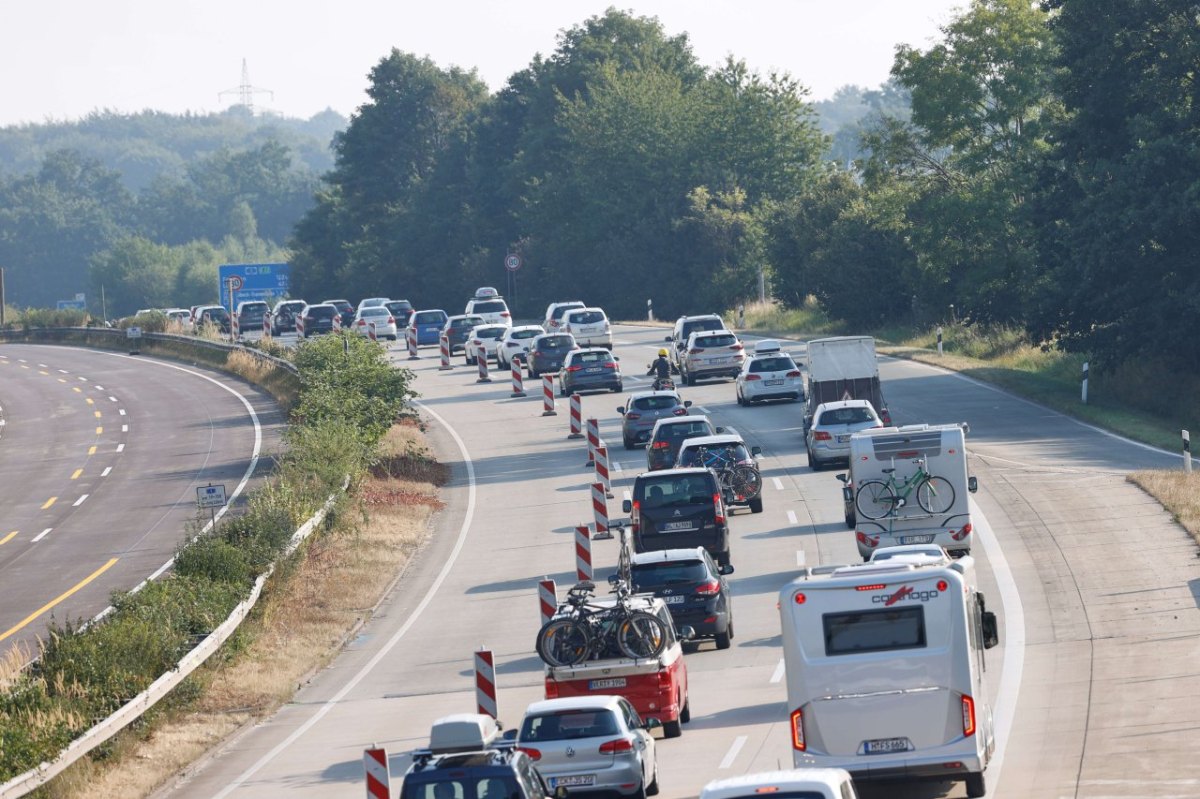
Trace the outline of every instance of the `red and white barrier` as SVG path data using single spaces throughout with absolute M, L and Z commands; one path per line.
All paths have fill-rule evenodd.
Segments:
M 590 417 L 587 421 L 587 441 L 588 457 L 587 466 L 593 466 L 595 462 L 595 449 L 600 445 L 598 420 Z
M 488 359 L 488 355 L 486 345 L 481 344 L 477 351 L 476 358 L 478 369 L 478 377 L 475 383 L 491 383 L 492 381 L 489 376 Z
M 523 388 L 523 380 L 521 364 L 515 357 L 511 362 L 511 372 L 512 390 L 510 397 L 514 398 L 525 397 L 526 394 Z
M 544 625 L 550 621 L 557 612 L 557 598 L 556 585 L 554 580 L 547 578 L 543 578 L 539 583 L 539 607 L 541 624 Z
M 377 338 L 376 323 L 374 322 L 368 322 L 367 327 L 368 337 L 370 341 L 374 342 L 378 340 Z
M 263 321 L 263 327 L 262 332 L 264 338 L 270 337 L 271 333 L 271 323 L 269 314 L 264 314 Z
M 545 416 L 551 416 L 556 415 L 555 405 L 553 376 L 549 374 L 542 374 L 542 381 L 544 409 L 542 415 Z
M 580 395 L 576 393 L 570 396 L 570 408 L 569 431 L 568 439 L 576 439 L 583 438 L 582 427 L 582 399 Z
M 482 648 L 475 652 L 475 672 L 477 713 L 489 715 L 494 719 L 498 719 L 498 709 L 496 683 L 496 674 L 494 658 L 492 651 Z
M 363 758 L 366 777 L 367 799 L 391 799 L 389 770 L 386 749 L 377 747 L 365 749 Z
M 297 313 L 295 322 L 297 338 L 300 339 L 304 338 L 304 317 L 303 313 Z
M 600 482 L 591 483 L 591 490 L 594 520 L 594 531 L 597 536 L 603 535 L 607 538 L 609 516 L 608 518 L 607 495 L 604 484 Z
M 610 468 L 608 449 L 604 442 L 600 442 L 595 451 L 595 456 L 594 466 L 596 482 L 603 485 L 605 494 L 607 498 L 613 498 L 613 494 L 611 489 Z
M 576 569 L 577 581 L 593 580 L 593 570 L 591 550 L 591 531 L 587 524 L 575 527 L 575 541 Z
M 405 335 L 408 353 L 408 360 L 419 360 L 417 331 L 416 328 L 411 327 L 406 329 Z
M 240 336 L 240 328 L 238 314 L 235 312 L 231 314 L 231 336 L 233 341 L 236 342 Z
M 453 368 L 450 361 L 450 347 L 448 338 L 445 334 L 439 337 L 439 343 L 441 363 L 438 370 L 449 370 Z

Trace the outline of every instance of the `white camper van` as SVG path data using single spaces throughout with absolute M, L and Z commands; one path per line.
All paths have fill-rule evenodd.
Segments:
M 984 681 L 986 649 L 998 644 L 997 621 L 974 586 L 974 559 L 965 557 L 950 563 L 903 561 L 809 568 L 782 589 L 779 600 L 794 767 L 846 768 L 857 780 L 888 779 L 964 780 L 970 797 L 985 795 L 984 771 L 994 750 L 992 713 Z
M 968 495 L 977 489 L 977 478 L 968 475 L 965 437 L 968 427 L 964 424 L 919 425 L 864 430 L 850 436 L 849 479 L 838 476 L 846 485 L 846 522 L 854 527 L 859 555 L 867 561 L 876 550 L 889 546 L 918 544 L 937 544 L 956 557 L 971 553 L 972 529 Z

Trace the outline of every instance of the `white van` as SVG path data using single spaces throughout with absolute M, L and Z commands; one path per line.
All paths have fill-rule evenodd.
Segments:
M 995 747 L 992 714 L 985 684 L 985 651 L 998 643 L 997 621 L 974 586 L 974 559 L 965 557 L 951 563 L 892 562 L 810 568 L 782 589 L 779 600 L 788 695 L 790 737 L 795 767 L 844 768 L 858 781 L 875 779 L 964 780 L 969 797 L 985 796 L 984 772 Z
M 846 519 L 854 528 L 859 555 L 867 561 L 877 549 L 896 545 L 939 544 L 953 556 L 969 554 L 973 537 L 968 495 L 977 489 L 977 478 L 969 476 L 965 438 L 968 428 L 965 424 L 917 425 L 862 430 L 851 435 Z M 922 468 L 931 475 L 930 486 L 917 485 L 914 479 Z M 892 499 L 883 505 L 877 500 L 880 495 Z

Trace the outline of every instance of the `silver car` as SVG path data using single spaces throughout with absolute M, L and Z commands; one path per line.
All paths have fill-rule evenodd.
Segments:
M 816 471 L 832 461 L 847 461 L 850 453 L 850 438 L 852 434 L 861 430 L 884 427 L 883 423 L 869 401 L 852 399 L 821 404 L 817 407 L 812 424 L 806 435 L 806 447 L 810 469 Z
M 625 449 L 633 449 L 640 444 L 645 444 L 649 439 L 656 422 L 662 418 L 687 415 L 692 401 L 682 401 L 678 393 L 674 391 L 649 391 L 632 394 L 628 403 L 616 409 L 622 417 L 622 438 Z
M 658 719 L 643 721 L 625 697 L 606 695 L 592 695 L 546 700 L 533 703 L 527 708 L 517 739 L 517 747 L 530 756 L 552 790 L 562 787 L 569 792 L 609 791 L 628 796 L 656 795 L 659 791 L 655 741 L 649 731 L 659 725 Z

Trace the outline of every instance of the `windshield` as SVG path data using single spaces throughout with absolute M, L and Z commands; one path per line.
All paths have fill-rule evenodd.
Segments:
M 796 369 L 791 359 L 785 356 L 774 357 L 755 359 L 749 367 L 749 371 L 754 373 L 765 372 L 790 371 Z
M 443 324 L 446 318 L 442 313 L 433 311 L 426 311 L 415 314 L 414 319 L 417 324 Z
M 360 314 L 361 317 L 370 317 L 381 318 L 390 316 L 391 312 L 385 307 L 370 306 L 361 309 Z
M 676 424 L 664 425 L 659 432 L 658 439 L 672 441 L 678 443 L 688 438 L 699 437 L 713 434 L 711 429 L 705 422 L 682 422 Z
M 680 405 L 679 400 L 672 396 L 652 396 L 636 399 L 632 404 L 633 409 L 640 411 L 656 411 L 672 409 Z
M 478 328 L 474 330 L 474 337 L 482 339 L 498 339 L 502 337 L 506 330 L 504 327 L 491 327 L 489 328 Z
M 555 741 L 618 735 L 620 731 L 613 713 L 608 710 L 589 710 L 585 711 L 566 711 L 558 713 L 527 717 L 524 721 L 519 736 L 520 743 L 530 743 L 540 741 Z
M 337 311 L 333 307 L 327 306 L 314 306 L 308 308 L 306 312 L 306 316 L 315 319 L 320 319 L 331 318 Z
M 567 312 L 571 310 L 585 307 L 581 302 L 576 304 L 568 304 L 555 308 L 552 312 L 550 318 L 558 321 Z
M 724 347 L 731 346 L 737 343 L 736 337 L 732 334 L 724 334 L 720 335 L 700 336 L 695 339 L 694 345 L 701 348 Z
M 863 407 L 851 407 L 847 408 L 829 409 L 822 412 L 817 422 L 818 425 L 851 424 L 876 421 L 876 418 L 870 409 Z
M 641 501 L 644 508 L 670 507 L 711 502 L 714 489 L 709 473 L 697 473 L 688 475 L 649 476 L 638 481 L 635 487 L 635 499 Z
M 688 321 L 684 322 L 682 329 L 682 337 L 685 341 L 691 333 L 699 331 L 717 330 L 721 330 L 725 329 L 722 320 L 715 318 L 713 319 L 707 319 Z
M 605 351 L 590 351 L 579 353 L 575 358 L 573 363 L 578 364 L 587 364 L 592 365 L 612 362 L 612 355 Z
M 632 565 L 632 575 L 634 584 L 642 591 L 654 591 L 668 586 L 697 583 L 705 581 L 709 578 L 708 570 L 701 560 L 687 560 L 649 563 Z
M 514 777 L 495 774 L 489 777 L 473 776 L 466 768 L 431 774 L 432 779 L 427 781 L 418 781 L 409 776 L 403 781 L 402 799 L 506 799 L 523 796 L 524 792 Z
M 536 329 L 530 330 L 519 330 L 512 333 L 510 338 L 514 340 L 524 340 L 533 338 L 541 334 L 541 330 Z
M 605 317 L 603 313 L 599 311 L 576 311 L 568 314 L 567 319 L 568 324 L 593 324 L 605 321 Z
M 451 329 L 473 328 L 479 325 L 484 321 L 481 317 L 474 316 L 467 317 L 451 320 L 449 325 Z
M 542 350 L 567 350 L 572 348 L 573 344 L 573 340 L 570 336 L 562 335 L 551 336 L 541 339 L 538 343 L 538 348 Z
M 475 302 L 472 308 L 472 312 L 477 314 L 490 313 L 500 313 L 508 310 L 504 301 L 496 300 L 497 301 Z

